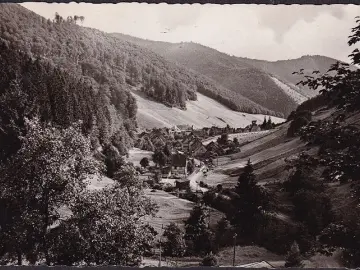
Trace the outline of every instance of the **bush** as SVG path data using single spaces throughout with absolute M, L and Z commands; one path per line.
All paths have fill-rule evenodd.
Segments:
M 291 248 L 286 257 L 285 267 L 301 267 L 303 266 L 301 258 L 300 250 L 298 244 L 295 242 L 294 242 L 291 247 Z
M 174 191 L 175 189 L 175 187 L 170 184 L 166 183 L 163 187 L 163 189 L 165 192 L 169 192 L 169 193 Z
M 205 183 L 202 181 L 200 181 L 199 184 L 199 186 L 205 188 L 209 188 L 209 186 Z
M 145 168 L 149 166 L 149 159 L 146 157 L 145 157 L 141 159 L 140 164 L 143 168 Z
M 310 121 L 306 118 L 302 116 L 298 118 L 295 118 L 291 123 L 288 129 L 287 136 L 292 137 L 296 136 L 301 129 L 302 127 L 306 126 L 309 122 Z
M 214 254 L 210 254 L 206 256 L 202 259 L 201 266 L 216 266 L 218 265 L 218 261 L 216 257 L 216 256 L 212 255 Z
M 154 184 L 153 187 L 153 189 L 158 190 L 162 190 L 162 185 L 160 184 Z

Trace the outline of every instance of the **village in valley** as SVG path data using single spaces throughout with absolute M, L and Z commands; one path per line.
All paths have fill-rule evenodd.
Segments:
M 153 191 L 158 190 L 163 190 L 179 197 L 185 198 L 196 202 L 196 194 L 202 194 L 210 188 L 214 188 L 221 189 L 221 183 L 214 187 L 209 185 L 206 180 L 209 172 L 219 165 L 219 159 L 225 156 L 241 152 L 241 146 L 248 143 L 250 141 L 265 135 L 277 126 L 270 118 L 265 117 L 263 123 L 259 124 L 254 119 L 251 124 L 243 128 L 233 128 L 228 125 L 225 127 L 218 127 L 214 126 L 210 128 L 194 129 L 194 127 L 189 125 L 178 125 L 171 128 L 156 128 L 142 131 L 138 136 L 138 139 L 135 144 L 135 149 L 141 150 L 137 154 L 140 159 L 139 164 L 134 164 L 139 174 L 139 178 L 146 182 Z M 152 154 L 141 157 L 142 151 Z

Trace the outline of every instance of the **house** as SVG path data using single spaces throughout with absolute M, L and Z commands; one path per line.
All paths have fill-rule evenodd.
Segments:
M 187 159 L 186 155 L 180 152 L 178 152 L 171 155 L 171 168 L 172 174 L 181 174 L 186 176 L 187 174 Z
M 176 126 L 172 126 L 174 127 L 171 127 L 168 131 L 171 136 L 175 136 L 173 135 L 180 132 L 180 129 Z
M 175 183 L 175 187 L 179 189 L 180 190 L 186 190 L 190 188 L 190 180 L 185 178 L 181 178 L 183 179 L 176 180 Z
M 189 152 L 194 156 L 198 156 L 202 155 L 207 151 L 206 147 L 202 144 L 202 142 L 199 138 L 195 138 L 194 140 L 190 142 L 189 147 Z
M 189 151 L 189 146 L 192 140 L 194 140 L 195 136 L 193 135 L 186 135 L 188 136 L 184 137 L 181 143 L 182 143 L 182 147 L 183 149 L 181 150 L 185 151 Z
M 211 151 L 216 152 L 221 148 L 217 142 L 211 141 L 210 143 L 206 145 L 206 147 L 207 151 Z
M 223 133 L 223 129 L 219 127 L 213 126 L 212 126 L 209 131 L 209 136 L 214 136 L 221 135 Z
M 203 135 L 205 136 L 209 136 L 210 128 L 206 127 L 205 127 L 201 130 L 203 131 Z
M 206 136 L 206 132 L 205 131 L 201 129 L 196 129 L 198 130 L 194 130 L 193 129 L 192 134 L 198 137 L 204 137 Z
M 244 128 L 236 128 L 234 131 L 234 133 L 240 133 L 244 132 Z
M 261 130 L 260 126 L 255 125 L 257 126 L 253 126 L 250 128 L 250 132 L 256 132 L 261 131 Z
M 257 120 L 253 120 L 251 124 L 251 125 L 246 126 L 244 130 L 244 132 L 254 132 L 261 131 L 260 125 L 259 127 L 256 123 L 257 123 Z
M 261 131 L 260 125 L 259 127 L 256 123 L 258 122 L 255 120 L 253 120 L 249 130 L 250 132 L 254 132 Z
M 193 151 L 193 155 L 196 157 L 199 157 L 205 154 L 207 151 L 204 145 L 202 145 L 200 146 Z
M 173 148 L 179 151 L 182 151 L 183 150 L 183 146 L 181 142 L 178 140 L 176 140 L 173 144 Z

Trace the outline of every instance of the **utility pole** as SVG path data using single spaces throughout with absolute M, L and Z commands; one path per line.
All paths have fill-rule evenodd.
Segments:
M 233 248 L 233 267 L 235 267 L 235 262 L 236 248 L 236 238 L 237 234 L 235 232 L 233 239 L 234 239 Z
M 163 231 L 163 223 L 161 227 L 162 231 L 161 229 L 160 239 L 159 252 L 159 267 L 161 267 L 161 258 L 162 260 L 161 256 L 162 250 L 161 251 L 162 247 L 162 244 L 161 239 Z

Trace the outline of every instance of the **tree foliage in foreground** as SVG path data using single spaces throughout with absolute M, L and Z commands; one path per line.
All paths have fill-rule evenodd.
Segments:
M 306 85 L 315 90 L 320 90 L 322 102 L 319 98 L 314 104 L 307 104 L 308 108 L 314 105 L 317 108 L 325 104 L 329 107 L 335 107 L 337 110 L 330 121 L 316 121 L 311 122 L 300 130 L 299 134 L 302 140 L 313 146 L 319 146 L 318 159 L 318 164 L 321 168 L 321 177 L 328 182 L 340 182 L 340 184 L 351 182 L 351 196 L 356 202 L 350 202 L 349 198 L 344 198 L 345 203 L 348 204 L 348 209 L 338 210 L 334 219 L 327 219 L 325 214 L 322 218 L 322 222 L 318 223 L 318 217 L 315 213 L 311 214 L 313 222 L 309 216 L 310 212 L 306 211 L 305 217 L 311 224 L 316 225 L 313 232 L 319 232 L 320 228 L 326 226 L 320 233 L 320 242 L 328 255 L 337 248 L 343 249 L 343 257 L 347 266 L 356 267 L 360 265 L 359 256 L 360 244 L 358 232 L 359 226 L 358 211 L 357 206 L 360 196 L 359 170 L 360 158 L 360 147 L 358 141 L 360 132 L 358 127 L 347 122 L 345 117 L 353 113 L 358 114 L 360 107 L 360 69 L 352 67 L 348 64 L 338 62 L 330 67 L 327 73 L 317 78 L 308 75 L 300 84 Z M 305 207 L 310 211 L 319 210 L 324 213 L 330 209 L 328 199 L 321 198 L 312 191 L 305 195 L 304 190 L 297 197 L 298 210 Z M 356 17 L 356 26 L 352 29 L 352 33 L 349 37 L 348 46 L 358 45 L 360 38 L 360 17 Z M 360 52 L 357 47 L 349 56 L 355 66 L 360 64 Z M 310 184 L 303 180 L 302 184 Z M 298 174 L 298 180 L 302 177 Z
M 5 226 L 1 228 L 2 243 L 4 250 L 9 253 L 13 253 L 19 256 L 27 254 L 31 250 L 38 250 L 49 260 L 48 252 L 49 248 L 47 237 L 49 227 L 60 220 L 60 207 L 71 207 L 86 188 L 85 181 L 87 176 L 96 174 L 100 166 L 92 157 L 89 139 L 81 135 L 81 126 L 77 124 L 66 129 L 57 129 L 49 125 L 42 125 L 37 118 L 33 120 L 26 120 L 26 137 L 21 138 L 22 142 L 22 147 L 8 162 L 1 164 L 1 184 L 2 188 L 1 197 L 6 215 L 1 217 Z
M 136 265 L 143 253 L 151 249 L 155 233 L 153 229 L 143 224 L 142 218 L 153 214 L 156 208 L 143 194 L 142 187 L 136 179 L 133 171 L 126 167 L 115 174 L 115 184 L 100 190 L 89 190 L 88 181 L 89 177 L 98 177 L 102 165 L 92 157 L 90 139 L 81 134 L 81 124 L 75 124 L 66 129 L 59 129 L 47 124 L 41 124 L 38 119 L 26 120 L 26 136 L 21 138 L 23 147 L 11 158 L 0 166 L 1 177 L 0 182 L 2 188 L 0 194 L 1 207 L 0 226 L 0 256 L 5 260 L 13 261 L 17 259 L 19 265 L 25 257 L 30 263 L 38 263 L 44 261 L 49 265 L 65 264 L 70 265 L 85 263 L 91 265 Z

